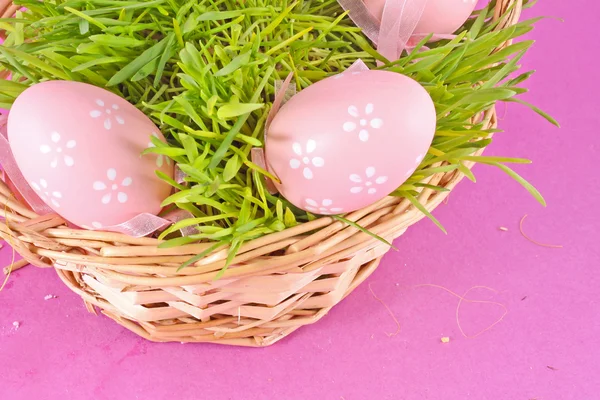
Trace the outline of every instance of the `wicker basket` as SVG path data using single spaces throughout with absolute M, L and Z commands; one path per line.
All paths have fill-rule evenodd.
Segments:
M 136 334 L 153 341 L 206 342 L 257 347 L 271 345 L 301 327 L 318 321 L 372 273 L 389 247 L 370 236 L 329 217 L 325 217 L 248 242 L 241 249 L 221 279 L 213 280 L 224 265 L 227 253 L 223 250 L 213 253 L 191 266 L 176 272 L 181 263 L 208 248 L 210 244 L 195 244 L 166 249 L 158 248 L 160 241 L 152 238 L 134 238 L 120 234 L 71 229 L 59 215 L 39 216 L 16 198 L 5 182 L 0 182 L 0 201 L 7 208 L 5 224 L 0 225 L 0 235 L 28 261 L 38 267 L 53 267 L 62 281 L 73 291 L 82 297 L 89 311 L 95 313 L 97 307 L 104 314 Z M 407 228 L 424 217 L 407 199 L 389 197 L 346 217 L 390 241 L 402 235 Z M 495 19 L 503 17 L 499 29 L 517 23 L 521 12 L 523 0 L 497 0 Z M 464 177 L 459 171 L 429 176 L 424 183 L 452 188 Z M 418 199 L 430 212 L 441 203 L 449 192 L 436 192 L 424 187 Z M 493 107 L 483 116 L 485 128 L 496 127 L 496 115 Z M 0 13 L 4 17 L 13 15 L 16 9 L 11 2 L 1 1 Z

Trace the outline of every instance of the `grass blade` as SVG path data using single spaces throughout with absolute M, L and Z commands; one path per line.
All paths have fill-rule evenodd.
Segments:
M 446 230 L 440 222 L 421 204 L 418 199 L 409 193 L 404 191 L 403 196 L 406 198 L 418 209 L 430 219 L 437 226 L 446 234 L 448 234 Z
M 391 247 L 392 249 L 397 250 L 397 248 L 391 243 L 385 239 L 363 227 L 358 224 L 339 215 L 333 215 L 332 218 L 344 223 L 355 228 L 368 235 L 374 238 Z
M 492 165 L 496 166 L 505 172 L 523 186 L 544 208 L 547 204 L 545 200 L 539 191 L 532 185 L 522 177 L 513 170 L 507 166 L 503 164 L 499 163 L 489 163 Z

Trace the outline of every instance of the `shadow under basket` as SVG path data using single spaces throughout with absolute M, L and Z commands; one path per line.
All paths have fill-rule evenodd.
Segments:
M 314 323 L 327 314 L 329 310 L 349 294 L 375 270 L 389 246 L 361 231 L 328 216 L 254 240 L 243 245 L 230 266 L 219 280 L 214 279 L 225 264 L 227 249 L 212 253 L 192 266 L 176 271 L 182 263 L 210 247 L 210 243 L 192 244 L 174 248 L 159 248 L 159 240 L 152 238 L 134 238 L 125 235 L 68 228 L 62 218 L 55 214 L 39 216 L 16 197 L 5 182 L 0 182 L 0 201 L 6 210 L 6 224 L 0 224 L 0 235 L 33 266 L 54 268 L 62 281 L 73 291 L 81 296 L 90 313 L 100 311 L 124 327 L 149 340 L 160 342 L 200 342 L 259 347 L 273 344 L 302 326 Z M 368 207 L 345 216 L 390 242 L 425 216 L 406 199 L 389 196 Z M 497 0 L 495 19 L 504 16 L 499 28 L 518 23 L 523 0 Z M 452 171 L 427 177 L 422 183 L 453 189 L 464 176 L 460 171 Z M 430 212 L 439 205 L 450 192 L 438 192 L 423 187 L 417 200 Z M 483 116 L 484 129 L 496 128 L 496 112 L 492 107 Z M 16 11 L 10 2 L 2 1 L 0 5 L 0 15 L 11 16 Z

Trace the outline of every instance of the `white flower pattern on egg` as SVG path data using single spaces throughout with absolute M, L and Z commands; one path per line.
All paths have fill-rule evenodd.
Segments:
M 94 102 L 101 108 L 107 107 L 103 111 L 94 109 L 90 113 L 91 118 L 97 118 L 104 117 L 104 122 L 103 122 L 105 130 L 110 130 L 112 126 L 112 117 L 118 124 L 122 125 L 125 123 L 124 119 L 120 116 L 115 113 L 119 110 L 119 106 L 117 104 L 113 104 L 109 107 L 103 100 L 98 99 Z
M 332 207 L 333 203 L 332 199 L 323 199 L 320 204 L 315 200 L 308 198 L 305 201 L 305 206 L 306 210 L 316 214 L 326 215 L 337 214 L 343 212 L 343 208 L 337 207 Z
M 104 191 L 108 190 L 108 192 L 103 195 L 101 199 L 102 204 L 109 205 L 115 192 L 116 194 L 116 198 L 119 203 L 126 203 L 128 199 L 127 193 L 125 193 L 124 188 L 129 187 L 133 181 L 131 177 L 127 177 L 122 180 L 120 184 L 116 183 L 117 176 L 117 172 L 113 167 L 107 170 L 108 185 L 107 183 L 101 181 L 97 181 L 93 183 L 93 189 L 97 191 Z
M 369 128 L 378 129 L 383 126 L 383 120 L 380 118 L 370 118 L 374 110 L 374 106 L 372 103 L 368 103 L 365 107 L 364 112 L 365 116 L 361 116 L 357 107 L 352 105 L 348 107 L 348 114 L 359 121 L 348 121 L 343 124 L 343 131 L 350 133 L 358 130 L 360 140 L 364 142 L 368 141 L 370 136 Z
M 48 189 L 48 182 L 44 179 L 40 179 L 39 184 L 35 182 L 31 182 L 30 185 L 34 190 L 38 192 L 38 194 L 43 201 L 48 202 L 48 201 L 55 207 L 59 209 L 60 205 L 58 201 L 63 198 L 61 192 L 56 191 L 52 191 Z
M 60 159 L 62 158 L 62 160 L 67 167 L 72 167 L 74 164 L 74 159 L 69 155 L 63 153 L 65 149 L 72 149 L 76 147 L 76 140 L 68 140 L 65 144 L 64 149 L 61 145 L 61 136 L 57 131 L 53 131 L 50 136 L 51 142 L 54 144 L 50 145 L 44 145 L 40 146 L 40 152 L 43 154 L 50 154 L 55 155 L 49 165 L 53 168 L 57 168 Z
M 159 154 L 155 154 L 156 158 L 156 164 L 158 168 L 162 168 L 163 164 L 166 162 L 167 165 L 171 165 L 171 159 L 165 155 Z M 153 142 L 149 142 L 147 146 L 149 147 L 147 148 L 152 148 L 156 147 Z M 152 135 L 153 136 L 157 138 L 159 138 L 157 134 L 153 132 Z
M 299 158 L 292 158 L 289 163 L 291 168 L 297 169 L 304 165 L 303 172 L 303 177 L 309 180 L 313 178 L 314 175 L 311 167 L 323 167 L 325 163 L 323 158 L 319 157 L 311 157 L 310 155 L 315 152 L 317 145 L 315 140 L 309 139 L 304 149 L 300 143 L 296 142 L 293 143 L 292 148 L 293 151 Z
M 377 188 L 373 186 L 376 184 L 379 185 L 383 184 L 388 181 L 388 176 L 380 176 L 376 177 L 376 169 L 373 167 L 368 167 L 365 171 L 365 176 L 364 178 L 357 174 L 350 175 L 350 181 L 358 185 L 351 187 L 350 192 L 354 194 L 360 193 L 366 188 L 368 194 L 374 194 L 377 192 Z

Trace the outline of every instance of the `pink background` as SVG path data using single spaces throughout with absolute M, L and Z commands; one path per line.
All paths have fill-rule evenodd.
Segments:
M 436 215 L 450 231 L 447 237 L 425 219 L 395 243 L 400 251 L 389 254 L 374 275 L 318 324 L 304 328 L 273 347 L 262 349 L 231 348 L 214 345 L 153 344 L 138 338 L 106 318 L 88 314 L 79 298 L 64 287 L 53 271 L 28 267 L 14 274 L 0 297 L 0 399 L 144 399 L 210 400 L 295 399 L 370 399 L 517 400 L 594 399 L 600 391 L 598 360 L 600 331 L 598 296 L 599 237 L 596 199 L 600 196 L 599 179 L 593 163 L 598 157 L 598 127 L 600 123 L 598 56 L 592 47 L 600 19 L 600 3 L 594 0 L 567 1 L 545 0 L 527 14 L 564 17 L 564 23 L 549 19 L 541 22 L 532 34 L 538 42 L 524 61 L 524 67 L 539 71 L 528 84 L 532 93 L 524 96 L 559 119 L 563 127 L 557 130 L 523 107 L 510 105 L 501 123 L 506 132 L 498 135 L 488 154 L 530 157 L 535 164 L 516 168 L 545 194 L 549 207 L 540 207 L 520 186 L 494 168 L 476 166 L 477 185 L 465 181 L 451 194 L 449 204 L 438 208 Z M 490 286 L 501 292 L 493 297 L 487 291 L 472 291 L 473 299 L 493 299 L 506 305 L 509 312 L 502 322 L 475 339 L 462 338 L 454 316 L 458 300 L 442 290 L 418 284 L 438 284 L 462 294 L 474 285 Z M 503 310 L 496 305 L 464 303 L 460 320 L 467 334 L 473 334 L 495 320 Z M 518 221 L 526 213 L 525 230 L 540 241 L 563 244 L 563 249 L 540 248 L 524 239 L 518 231 Z M 369 290 L 369 284 L 402 324 L 400 333 L 392 337 L 385 335 L 397 329 L 391 317 Z M 9 260 L 10 248 L 2 251 L 3 265 Z M 21 329 L 14 331 L 12 321 L 21 321 Z M 441 344 L 441 336 L 450 336 L 450 343 Z M 45 302 L 46 294 L 59 296 Z

